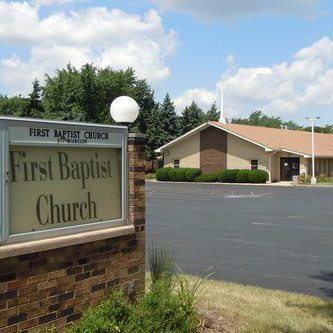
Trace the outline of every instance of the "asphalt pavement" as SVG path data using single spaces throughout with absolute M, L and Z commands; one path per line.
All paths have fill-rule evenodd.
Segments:
M 240 185 L 154 183 L 146 182 L 147 210 L 146 226 L 148 251 L 152 244 L 162 245 L 169 248 L 184 271 L 190 274 L 202 274 L 207 268 L 212 267 L 213 279 L 310 294 L 322 297 L 333 297 L 333 188 L 317 188 Z

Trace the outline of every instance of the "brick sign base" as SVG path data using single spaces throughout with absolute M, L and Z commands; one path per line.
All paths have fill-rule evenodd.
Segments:
M 36 331 L 56 326 L 58 331 L 64 331 L 68 325 L 82 316 L 82 312 L 88 307 L 97 305 L 107 298 L 111 289 L 121 288 L 129 292 L 139 293 L 145 290 L 145 202 L 144 159 L 143 148 L 144 138 L 133 134 L 129 139 L 129 166 L 130 220 L 136 230 L 134 234 L 40 252 L 27 254 L 0 260 L 0 333 L 25 332 Z

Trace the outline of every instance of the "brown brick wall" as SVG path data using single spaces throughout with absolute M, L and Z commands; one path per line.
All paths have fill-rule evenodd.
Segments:
M 227 168 L 227 133 L 211 126 L 200 132 L 200 168 L 203 173 L 214 172 Z
M 143 138 L 133 138 L 129 137 L 129 191 L 130 195 L 129 210 L 130 220 L 135 226 L 135 234 L 41 252 L 23 255 L 0 260 L 0 333 L 27 332 L 38 329 L 50 328 L 53 323 L 61 333 L 72 322 L 79 319 L 86 307 L 99 305 L 108 295 L 111 288 L 122 288 L 126 290 L 133 283 L 135 293 L 143 292 L 145 285 L 145 194 Z

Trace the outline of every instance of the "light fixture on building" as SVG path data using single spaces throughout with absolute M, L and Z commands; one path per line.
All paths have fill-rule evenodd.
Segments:
M 117 98 L 111 103 L 110 110 L 111 117 L 119 124 L 128 126 L 136 120 L 139 114 L 139 107 L 136 101 L 132 98 L 128 96 L 121 96 Z

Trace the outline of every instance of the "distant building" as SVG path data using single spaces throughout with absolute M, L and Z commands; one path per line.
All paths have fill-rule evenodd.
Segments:
M 311 132 L 243 125 L 214 122 L 207 122 L 161 147 L 155 151 L 164 156 L 164 167 L 188 167 L 199 168 L 205 173 L 218 171 L 222 169 L 260 169 L 265 170 L 269 173 L 270 181 L 291 180 L 293 175 L 306 174 L 311 174 Z M 328 176 L 333 176 L 333 134 L 327 134 L 315 133 L 315 168 L 316 174 L 324 174 Z

